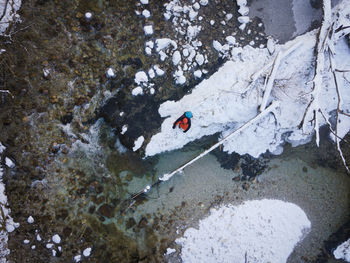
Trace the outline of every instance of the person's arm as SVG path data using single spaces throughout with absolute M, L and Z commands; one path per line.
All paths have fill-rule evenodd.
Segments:
M 187 120 L 188 118 L 188 126 L 186 130 L 184 130 L 184 134 L 185 133 L 190 129 L 191 125 L 191 121 L 188 117 Z
M 176 126 L 178 122 L 179 122 L 186 116 L 183 115 L 179 117 L 173 124 L 172 128 L 175 129 Z

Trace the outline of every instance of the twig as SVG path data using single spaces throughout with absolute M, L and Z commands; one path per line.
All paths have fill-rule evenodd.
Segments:
M 342 138 L 336 134 L 336 133 L 333 129 L 331 124 L 324 114 L 322 110 L 320 108 L 319 111 L 328 125 L 332 134 L 339 139 L 344 141 L 344 142 L 348 143 L 348 141 L 343 138 Z
M 336 72 L 344 72 L 342 73 L 350 72 L 350 70 L 345 70 L 335 69 Z
M 350 114 L 344 112 L 344 111 L 341 110 L 338 112 L 348 117 L 350 117 Z

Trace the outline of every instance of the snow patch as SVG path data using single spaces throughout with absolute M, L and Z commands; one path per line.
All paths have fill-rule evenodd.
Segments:
M 140 147 L 141 148 L 142 145 L 144 141 L 144 137 L 142 136 L 140 136 L 134 143 L 133 151 L 137 151 Z
M 262 263 L 267 262 L 276 263 L 285 262 L 296 244 L 304 238 L 306 232 L 310 230 L 311 224 L 306 215 L 301 208 L 294 204 L 276 200 L 263 199 L 259 200 L 247 201 L 239 206 L 234 206 L 230 205 L 221 207 L 217 209 L 212 209 L 210 215 L 206 218 L 200 221 L 198 229 L 190 228 L 186 230 L 183 237 L 175 241 L 182 246 L 181 256 L 183 263 L 194 262 L 232 262 L 232 258 L 237 262 L 249 262 Z
M 344 242 L 336 248 L 336 249 L 333 253 L 334 257 L 337 259 L 342 259 L 346 261 L 346 262 L 350 262 L 350 239 L 348 239 L 348 240 Z

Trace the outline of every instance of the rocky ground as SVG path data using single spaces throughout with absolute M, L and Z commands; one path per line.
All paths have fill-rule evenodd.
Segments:
M 87 247 L 93 247 L 92 256 L 82 258 L 86 262 L 160 262 L 170 240 L 158 238 L 167 233 L 175 220 L 180 220 L 180 216 L 175 213 L 168 218 L 146 214 L 141 218 L 133 216 L 123 200 L 129 194 L 125 188 L 135 178 L 152 180 L 155 175 L 151 172 L 157 159 L 141 160 L 142 151 L 120 155 L 114 148 L 117 133 L 122 144 L 130 149 L 135 139 L 144 134 L 146 141 L 159 129 L 160 118 L 157 112 L 158 105 L 165 100 L 180 98 L 202 79 L 189 79 L 183 86 L 173 85 L 173 64 L 160 62 L 156 56 L 147 57 L 144 51 L 144 42 L 149 39 L 143 34 L 144 23 L 154 23 L 154 38 L 175 36 L 172 26 L 163 19 L 163 2 L 153 0 L 148 7 L 153 12 L 150 20 L 142 19 L 134 13 L 142 7 L 131 4 L 129 0 L 113 1 L 67 1 L 30 0 L 23 3 L 20 13 L 23 22 L 11 29 L 11 37 L 1 38 L 2 47 L 7 51 L 0 56 L 1 70 L 0 79 L 1 89 L 9 89 L 13 96 L 1 94 L 0 127 L 0 140 L 7 147 L 6 154 L 15 161 L 15 168 L 7 168 L 5 176 L 6 191 L 14 220 L 20 223 L 20 227 L 10 235 L 9 246 L 11 253 L 8 260 L 12 262 L 70 262 Z M 267 43 L 260 19 L 254 18 L 251 24 L 252 35 L 243 36 L 235 23 L 228 22 L 225 27 L 218 22 L 215 26 L 215 31 L 202 31 L 200 37 L 205 47 L 212 47 L 212 38 L 223 40 L 225 36 L 221 31 L 236 32 L 241 45 L 247 44 L 254 39 L 257 46 Z M 166 77 L 155 81 L 156 93 L 137 97 L 131 96 L 131 90 L 136 87 L 134 80 L 135 73 L 159 63 L 167 73 Z M 265 168 L 265 158 L 257 161 L 248 157 L 226 156 L 217 153 L 218 158 L 229 163 L 228 168 L 236 169 L 236 163 L 242 163 L 242 180 L 251 180 Z M 236 6 L 230 1 L 210 1 L 210 8 L 204 10 L 206 19 L 221 19 L 228 9 L 237 17 Z M 212 48 L 205 51 L 208 56 L 208 76 L 224 62 Z M 54 234 L 60 234 L 62 241 L 51 248 L 47 248 Z M 117 77 L 109 80 L 105 74 L 108 67 L 113 67 Z M 83 18 L 86 11 L 94 12 L 93 19 L 88 22 Z M 124 135 L 118 135 L 125 123 L 130 127 Z M 94 128 L 100 131 L 99 140 L 93 141 Z M 101 116 L 107 122 L 98 126 L 94 125 Z M 35 218 L 33 225 L 27 222 L 29 215 Z M 175 209 L 183 209 L 186 216 L 186 203 Z M 320 156 L 320 160 L 334 160 L 326 156 Z M 223 200 L 218 197 L 212 204 L 216 204 Z M 334 166 L 339 167 L 339 161 L 334 161 Z M 29 244 L 22 243 L 27 239 Z M 42 240 L 37 239 L 38 233 Z

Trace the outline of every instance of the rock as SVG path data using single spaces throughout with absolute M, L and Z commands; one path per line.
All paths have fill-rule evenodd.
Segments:
M 242 184 L 242 188 L 246 191 L 249 190 L 250 185 L 246 182 Z
M 131 217 L 132 218 L 129 218 L 126 224 L 126 228 L 129 229 L 134 226 L 136 225 L 136 223 L 135 219 Z
M 140 228 L 143 228 L 147 226 L 148 222 L 148 220 L 144 217 L 142 217 L 138 224 L 139 229 Z
M 107 204 L 103 204 L 98 210 L 99 213 L 104 216 L 108 218 L 112 218 L 114 215 L 114 207 L 111 206 Z

